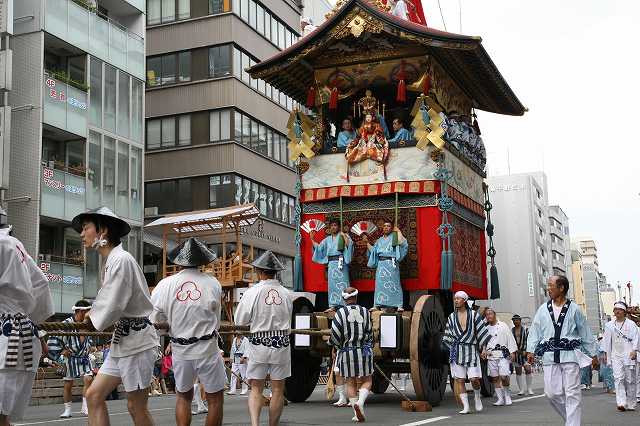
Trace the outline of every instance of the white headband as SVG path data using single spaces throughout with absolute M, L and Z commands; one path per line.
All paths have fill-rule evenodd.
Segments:
M 465 301 L 469 299 L 469 297 L 467 293 L 463 291 L 458 291 L 454 294 L 454 298 L 461 298 L 465 300 Z
M 74 306 L 76 305 L 72 306 L 72 311 L 81 310 L 90 310 L 91 308 L 91 306 Z
M 355 297 L 358 295 L 358 291 L 356 288 L 352 293 L 344 292 L 342 292 L 342 297 L 345 301 L 346 300 L 350 298 Z
M 625 311 L 627 310 L 627 305 L 622 302 L 616 302 L 613 307 L 615 310 L 616 308 L 621 309 Z

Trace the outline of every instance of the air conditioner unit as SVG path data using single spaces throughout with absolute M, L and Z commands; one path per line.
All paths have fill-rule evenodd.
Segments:
M 155 207 L 147 207 L 144 209 L 144 213 L 145 217 L 153 216 L 157 216 L 159 215 L 157 206 L 153 206 Z

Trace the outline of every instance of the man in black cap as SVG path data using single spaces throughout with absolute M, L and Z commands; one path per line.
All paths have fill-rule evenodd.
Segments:
M 64 384 L 63 399 L 65 408 L 60 417 L 65 418 L 72 417 L 72 389 L 75 379 L 82 378 L 83 384 L 83 397 L 81 413 L 88 416 L 88 410 L 86 398 L 86 392 L 92 381 L 93 374 L 90 363 L 89 356 L 90 349 L 92 345 L 92 338 L 85 336 L 51 336 L 48 341 L 48 357 L 57 362 L 63 361 L 66 368 L 65 376 L 63 379 Z M 91 304 L 85 300 L 80 300 L 76 302 L 72 308 L 74 315 L 63 321 L 64 323 L 84 322 L 86 312 L 91 309 Z
M 168 259 L 174 264 L 183 268 L 179 273 L 165 278 L 158 283 L 153 292 L 152 297 L 154 312 L 151 318 L 154 323 L 168 322 L 172 351 L 173 368 L 177 398 L 176 403 L 176 425 L 186 426 L 191 424 L 191 406 L 194 395 L 194 383 L 197 378 L 204 387 L 208 404 L 208 413 L 205 426 L 221 425 L 223 417 L 223 393 L 226 376 L 224 364 L 218 345 L 218 334 L 221 312 L 221 285 L 212 275 L 200 272 L 199 267 L 212 263 L 217 258 L 203 242 L 195 238 L 190 238 L 167 254 Z M 197 392 L 201 390 L 196 386 Z
M 534 395 L 532 388 L 532 384 L 533 378 L 531 365 L 527 362 L 526 351 L 526 346 L 528 335 L 528 328 L 521 326 L 521 317 L 517 314 L 513 314 L 512 321 L 515 327 L 512 327 L 512 333 L 515 339 L 517 347 L 516 356 L 513 364 L 516 376 L 516 380 L 519 390 L 517 395 L 524 395 L 525 391 L 530 395 Z M 523 383 L 523 378 L 522 376 L 523 368 L 525 373 L 526 389 Z
M 148 409 L 148 390 L 153 378 L 153 371 L 159 344 L 158 336 L 148 317 L 153 310 L 148 287 L 142 270 L 133 256 L 123 249 L 120 239 L 130 233 L 130 226 L 105 206 L 85 213 L 80 214 L 73 219 L 72 226 L 80 235 L 86 249 L 96 249 L 104 261 L 102 284 L 91 309 L 86 316 L 97 330 L 101 331 L 112 325 L 115 327 L 110 351 L 89 389 L 86 395 L 89 411 L 89 425 L 109 425 L 109 417 L 105 399 L 121 382 L 127 394 L 129 411 L 136 426 L 154 424 Z
M 241 298 L 235 314 L 235 324 L 240 325 L 250 325 L 250 332 L 248 354 L 247 377 L 251 385 L 251 391 L 249 399 L 249 409 L 252 426 L 258 426 L 263 400 L 262 394 L 266 377 L 270 376 L 272 395 L 269 407 L 269 425 L 273 426 L 278 424 L 282 412 L 284 399 L 284 380 L 291 375 L 291 365 L 289 339 L 291 325 L 292 303 L 290 292 L 275 277 L 277 272 L 284 270 L 283 265 L 271 251 L 267 251 L 252 263 L 258 273 L 260 282 L 249 288 Z

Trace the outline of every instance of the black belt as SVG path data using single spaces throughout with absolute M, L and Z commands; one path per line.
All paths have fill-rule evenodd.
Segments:
M 218 337 L 218 333 L 215 329 L 212 333 L 199 337 L 182 338 L 180 337 L 170 337 L 170 342 L 182 345 L 189 345 L 194 344 L 200 341 L 205 341 L 213 339 Z
M 567 351 L 571 351 L 580 347 L 581 343 L 581 339 L 574 339 L 562 338 L 557 340 L 554 338 L 550 338 L 549 340 L 541 342 L 537 345 L 534 352 L 536 356 L 543 356 L 545 352 Z
M 288 347 L 290 344 L 289 330 L 281 330 L 279 331 L 273 331 L 257 332 L 252 334 L 249 338 L 249 342 L 254 345 L 260 345 L 273 348 L 277 348 Z
M 341 260 L 339 259 L 343 256 L 341 255 L 330 255 L 332 256 L 328 256 L 328 260 L 331 261 L 336 261 Z
M 114 344 L 118 344 L 121 338 L 128 336 L 131 331 L 140 331 L 152 325 L 150 321 L 147 317 L 134 317 L 132 318 L 122 318 L 116 322 L 114 329 L 114 334 L 112 342 Z
M 385 256 L 379 256 L 379 260 L 395 260 L 395 257 Z

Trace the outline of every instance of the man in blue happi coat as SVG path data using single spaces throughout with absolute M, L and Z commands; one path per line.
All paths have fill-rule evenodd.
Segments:
M 346 148 L 356 137 L 356 133 L 353 127 L 353 123 L 351 118 L 345 118 L 342 123 L 342 131 L 338 132 L 337 143 L 337 148 Z
M 412 140 L 412 136 L 411 132 L 404 127 L 404 123 L 402 118 L 395 118 L 392 123 L 393 129 L 395 133 L 393 138 L 388 139 L 389 147 L 395 147 L 399 146 L 400 142 L 404 142 L 405 143 Z
M 548 279 L 547 288 L 551 300 L 540 306 L 535 315 L 527 339 L 527 355 L 529 364 L 533 364 L 534 355 L 542 358 L 544 369 L 544 391 L 552 406 L 563 419 L 566 426 L 577 426 L 581 424 L 581 405 L 580 368 L 592 364 L 597 365 L 597 351 L 594 337 L 584 315 L 577 304 L 567 298 L 569 287 L 568 279 L 563 276 L 553 276 Z
M 336 308 L 344 305 L 342 294 L 345 289 L 350 286 L 349 269 L 353 254 L 353 243 L 350 237 L 340 230 L 339 221 L 331 220 L 328 230 L 328 235 L 318 244 L 314 239 L 315 235 L 315 231 L 310 231 L 310 237 L 314 248 L 312 260 L 317 263 L 323 264 L 327 264 L 328 297 L 329 310 L 335 310 Z
M 399 262 L 403 260 L 408 251 L 408 244 L 406 239 L 397 227 L 393 228 L 391 222 L 385 222 L 383 226 L 383 235 L 377 240 L 373 246 L 369 243 L 367 235 L 363 233 L 363 241 L 367 243 L 369 257 L 367 266 L 371 268 L 376 268 L 374 300 L 374 308 L 387 307 L 397 308 L 398 312 L 403 311 L 403 292 L 400 279 L 400 275 Z

